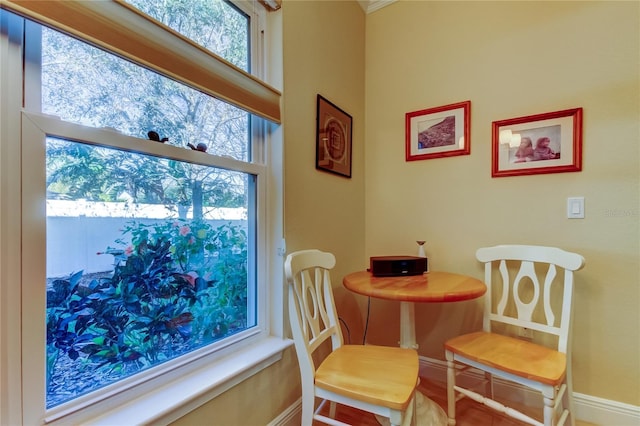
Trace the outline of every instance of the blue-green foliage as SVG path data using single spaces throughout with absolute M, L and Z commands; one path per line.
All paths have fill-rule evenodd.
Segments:
M 72 361 L 73 368 L 98 370 L 111 375 L 128 375 L 188 352 L 243 329 L 247 328 L 247 237 L 243 229 L 230 223 L 214 228 L 205 221 L 174 220 L 148 225 L 132 222 L 123 231 L 123 235 L 129 235 L 131 244 L 125 247 L 122 240 L 115 241 L 122 248 L 108 248 L 104 253 L 114 255 L 115 266 L 112 276 L 89 280 L 82 280 L 83 272 L 72 273 L 68 278 L 53 280 L 47 292 L 47 384 L 50 389 L 61 360 L 66 356 L 65 367 Z

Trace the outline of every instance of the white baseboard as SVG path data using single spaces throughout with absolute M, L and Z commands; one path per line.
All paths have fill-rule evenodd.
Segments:
M 574 392 L 574 402 L 576 419 L 602 426 L 640 426 L 640 406 L 632 405 Z M 497 395 L 512 401 L 529 405 L 536 405 L 541 404 L 540 399 L 537 394 L 524 387 L 496 379 L 494 383 L 494 391 Z M 425 357 L 420 357 L 420 375 L 442 383 L 446 383 L 446 362 Z M 301 399 L 299 399 L 269 423 L 268 426 L 299 426 L 301 415 Z M 470 370 L 459 376 L 464 381 L 464 376 L 469 375 L 468 380 L 472 380 L 481 375 Z
M 584 394 L 574 392 L 574 402 L 576 419 L 602 426 L 640 426 L 640 407 L 611 400 L 604 399 Z M 525 387 L 501 380 L 497 378 L 494 381 L 494 391 L 496 396 L 530 406 L 542 405 L 541 399 L 537 393 L 531 391 Z M 427 377 L 446 384 L 446 362 L 425 357 L 420 357 L 420 376 Z M 466 375 L 469 381 L 482 377 L 481 373 L 468 370 L 459 376 L 462 381 Z
M 301 422 L 301 397 L 296 402 L 288 407 L 274 419 L 270 422 L 269 422 L 267 426 L 300 426 Z

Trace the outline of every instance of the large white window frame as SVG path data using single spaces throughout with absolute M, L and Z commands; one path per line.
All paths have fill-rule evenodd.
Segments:
M 43 285 L 45 249 L 45 224 L 44 196 L 36 186 L 44 181 L 44 168 L 33 168 L 32 164 L 44 164 L 44 138 L 53 136 L 99 144 L 106 140 L 127 149 L 140 140 L 109 131 L 70 124 L 23 107 L 36 100 L 23 100 L 22 32 L 5 22 L 6 33 L 0 34 L 0 60 L 3 64 L 0 77 L 0 424 L 44 424 L 68 423 L 116 424 L 167 423 L 178 418 L 280 359 L 282 351 L 291 344 L 283 338 L 282 297 L 282 168 L 281 130 L 278 126 L 262 122 L 254 131 L 262 142 L 258 149 L 253 146 L 253 163 L 245 163 L 246 171 L 258 177 L 258 228 L 264 231 L 259 239 L 258 282 L 260 310 L 259 326 L 233 338 L 231 344 L 210 355 L 199 351 L 169 365 L 172 369 L 163 373 L 135 376 L 110 392 L 97 392 L 79 400 L 72 408 L 45 410 L 44 316 L 45 296 Z M 171 146 L 149 144 L 149 153 L 220 167 L 239 166 L 235 160 L 212 156 L 196 157 L 197 153 Z M 259 58 L 267 58 L 278 45 L 277 41 L 263 39 L 267 30 L 255 26 L 253 50 Z M 249 2 L 240 2 L 242 10 L 252 15 L 261 26 L 271 19 L 280 22 L 277 16 L 268 17 L 256 9 L 248 10 Z M 268 69 L 273 76 L 281 71 L 279 66 L 258 61 L 252 68 L 256 73 Z M 22 139 L 41 143 L 20 144 Z M 14 18 L 3 12 L 3 21 Z

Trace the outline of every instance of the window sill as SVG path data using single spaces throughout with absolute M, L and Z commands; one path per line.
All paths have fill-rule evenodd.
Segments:
M 290 340 L 277 337 L 269 337 L 261 341 L 226 356 L 213 364 L 201 368 L 165 386 L 139 396 L 130 402 L 112 409 L 107 413 L 85 423 L 93 425 L 140 424 L 167 424 L 178 419 L 193 410 L 218 396 L 222 393 L 255 374 L 280 360 L 285 349 L 294 343 Z

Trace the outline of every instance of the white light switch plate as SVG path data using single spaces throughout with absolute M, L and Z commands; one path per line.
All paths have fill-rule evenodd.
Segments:
M 572 219 L 581 219 L 585 217 L 584 204 L 584 197 L 568 197 L 567 200 L 567 218 Z

